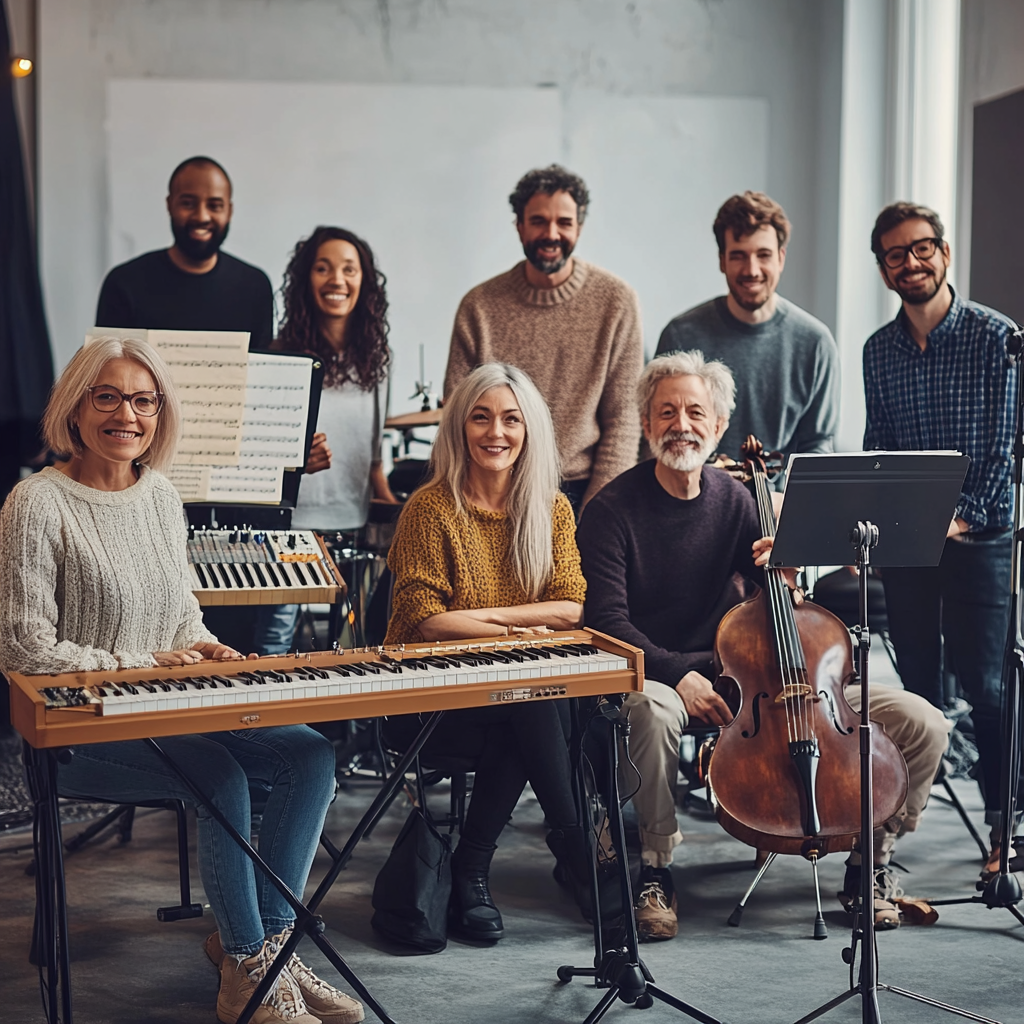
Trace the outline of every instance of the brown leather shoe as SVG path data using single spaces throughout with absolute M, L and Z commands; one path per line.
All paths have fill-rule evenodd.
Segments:
M 634 905 L 638 936 L 640 942 L 660 941 L 674 938 L 678 931 L 677 900 L 669 869 L 645 867 L 641 874 L 638 895 Z
M 223 956 L 220 968 L 221 981 L 217 1002 L 217 1016 L 221 1024 L 235 1024 L 273 959 L 273 950 L 270 941 L 265 941 L 260 951 L 254 955 L 240 961 L 234 956 Z M 321 1024 L 321 1019 L 309 1012 L 298 986 L 287 969 L 281 971 L 272 989 L 250 1018 L 252 1024 Z

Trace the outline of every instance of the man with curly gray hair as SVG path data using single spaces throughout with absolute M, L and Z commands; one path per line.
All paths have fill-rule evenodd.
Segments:
M 669 939 L 677 933 L 677 907 L 670 869 L 674 847 L 682 840 L 676 816 L 675 795 L 681 732 L 691 720 L 714 727 L 729 725 L 735 711 L 714 688 L 713 648 L 718 625 L 725 613 L 745 597 L 742 579 L 761 586 L 768 542 L 763 540 L 753 497 L 739 481 L 705 463 L 720 443 L 734 406 L 733 376 L 723 363 L 706 359 L 698 350 L 654 358 L 639 378 L 637 400 L 644 433 L 655 457 L 631 469 L 606 486 L 586 507 L 576 536 L 588 589 L 584 623 L 645 651 L 644 691 L 629 695 L 630 756 L 640 776 L 633 799 L 639 822 L 643 868 L 635 908 L 641 940 Z M 917 695 L 880 685 L 872 689 L 870 713 L 905 754 L 911 786 L 897 825 L 907 832 L 917 825 L 946 745 L 949 723 L 939 711 Z M 884 826 L 875 835 L 877 863 L 887 862 L 897 832 Z M 893 903 L 877 898 L 876 927 L 895 927 L 900 917 Z M 855 690 L 846 694 L 852 706 L 858 701 Z

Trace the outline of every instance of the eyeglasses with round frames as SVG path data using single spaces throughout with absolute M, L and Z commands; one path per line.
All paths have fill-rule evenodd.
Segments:
M 943 240 L 935 236 L 916 240 L 910 246 L 899 246 L 888 249 L 881 256 L 881 261 L 891 269 L 897 269 L 904 265 L 908 253 L 912 253 L 920 261 L 927 261 L 933 257 L 937 248 Z
M 98 411 L 105 413 L 114 413 L 124 402 L 128 402 L 137 415 L 143 417 L 153 417 L 161 410 L 164 393 L 152 391 L 142 391 L 130 394 L 126 394 L 109 385 L 96 385 L 85 388 L 90 394 L 93 407 Z

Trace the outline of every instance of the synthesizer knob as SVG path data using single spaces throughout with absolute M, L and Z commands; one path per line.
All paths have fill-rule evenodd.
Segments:
M 292 533 L 288 535 L 287 543 L 289 548 L 294 549 L 296 546 L 296 534 Z
M 229 543 L 238 543 L 240 534 L 238 530 L 235 530 L 230 533 L 229 538 Z
M 246 530 L 241 533 L 241 543 L 247 544 L 251 541 L 252 537 L 251 531 Z

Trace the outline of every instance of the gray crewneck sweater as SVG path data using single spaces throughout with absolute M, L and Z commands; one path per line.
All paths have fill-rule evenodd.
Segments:
M 179 495 L 163 476 L 142 466 L 140 480 L 123 491 L 104 492 L 78 483 L 52 467 L 17 484 L 0 512 L 0 669 L 30 674 L 146 667 L 153 665 L 152 652 L 175 650 L 217 640 L 204 626 L 199 605 L 191 590 L 186 553 L 186 529 Z
M 838 349 L 827 326 L 785 298 L 778 296 L 776 314 L 764 324 L 746 324 L 730 314 L 725 297 L 716 298 L 676 317 L 663 329 L 656 355 L 699 348 L 707 359 L 722 360 L 732 372 L 736 383 L 736 407 L 718 450 L 738 460 L 741 446 L 749 433 L 755 434 L 767 450 L 785 453 L 832 452 L 839 411 L 839 376 Z

